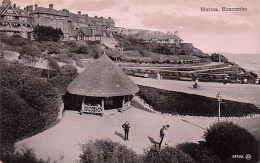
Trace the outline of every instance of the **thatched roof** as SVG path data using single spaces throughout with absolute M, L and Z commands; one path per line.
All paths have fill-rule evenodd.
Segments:
M 120 66 L 115 65 L 111 59 L 106 55 L 102 55 L 102 56 L 88 66 L 87 66 L 85 70 L 74 79 L 67 88 L 70 93 L 73 94 L 85 96 L 104 97 L 121 96 L 133 94 L 138 92 L 140 90 L 139 89 L 135 83 L 130 79 L 128 77 L 119 67 Z

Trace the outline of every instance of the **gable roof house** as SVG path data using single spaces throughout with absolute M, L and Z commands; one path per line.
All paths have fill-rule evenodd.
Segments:
M 69 37 L 69 40 L 74 41 L 78 41 L 82 42 L 87 41 L 99 41 L 102 46 L 106 48 L 115 49 L 116 45 L 118 45 L 118 44 L 113 35 L 112 31 L 108 30 L 103 27 L 82 27 L 72 32 Z
M 19 35 L 25 38 L 31 37 L 32 30 L 32 20 L 31 16 L 29 16 L 28 12 L 25 10 L 20 9 L 20 7 L 17 7 L 16 4 L 12 5 L 10 0 L 3 0 L 2 3 L 2 5 L 0 7 L 0 32 L 3 33 L 4 33 L 10 36 L 15 35 Z

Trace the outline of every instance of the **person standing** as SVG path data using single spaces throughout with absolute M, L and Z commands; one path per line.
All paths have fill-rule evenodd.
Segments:
M 129 140 L 128 137 L 129 135 L 130 125 L 128 121 L 126 121 L 122 126 L 123 130 L 124 128 L 125 134 L 125 141 L 128 140 Z
M 161 79 L 160 73 L 158 71 L 157 76 L 157 80 L 160 81 Z
M 162 128 L 160 130 L 160 136 L 159 149 L 160 149 L 163 142 L 164 136 L 164 131 L 166 126 L 162 126 Z
M 167 125 L 166 124 L 164 131 L 164 137 L 162 143 L 162 148 L 164 146 L 168 146 L 169 144 L 169 139 L 168 128 L 171 126 Z

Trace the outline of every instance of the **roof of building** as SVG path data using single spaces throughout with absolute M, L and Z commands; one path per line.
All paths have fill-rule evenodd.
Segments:
M 115 63 L 114 65 L 113 61 L 105 54 L 100 57 L 94 62 L 87 66 L 85 70 L 74 79 L 67 88 L 70 93 L 73 94 L 85 96 L 103 97 L 122 96 L 133 94 L 138 92 L 139 90 L 138 86 L 134 83 Z
M 181 38 L 177 35 L 143 35 L 138 37 L 141 39 L 145 40 L 149 40 L 156 39 L 160 40 L 175 39 L 179 39 Z
M 92 36 L 104 36 L 104 33 L 106 37 L 111 37 L 112 33 L 110 30 L 107 30 L 103 28 L 99 28 L 87 27 L 82 27 L 78 29 L 77 30 L 72 32 L 70 35 L 72 37 L 76 37 L 80 32 L 81 31 L 84 35 L 89 37 Z M 93 30 L 95 30 L 96 31 L 94 35 Z
M 14 13 L 18 15 L 16 16 L 25 17 L 31 17 L 27 14 L 29 13 L 24 10 L 17 7 L 15 9 L 14 7 L 11 3 L 5 7 L 1 6 L 0 7 L 0 13 L 1 15 L 5 13 L 7 9 L 11 8 L 16 12 Z
M 42 13 L 52 15 L 62 16 L 67 17 L 69 16 L 65 13 L 67 12 L 59 11 L 54 9 L 41 7 L 36 7 L 38 8 L 31 13 L 33 14 L 38 13 Z

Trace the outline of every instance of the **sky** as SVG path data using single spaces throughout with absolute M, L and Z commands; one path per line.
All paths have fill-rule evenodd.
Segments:
M 79 11 L 90 16 L 102 16 L 105 18 L 110 17 L 114 20 L 117 27 L 154 30 L 166 32 L 167 31 L 173 32 L 178 31 L 178 35 L 187 43 L 193 43 L 194 46 L 200 49 L 204 52 L 223 52 L 243 54 L 260 54 L 260 0 L 11 0 L 12 4 L 23 7 L 33 4 L 37 4 L 41 7 L 48 7 L 49 4 L 54 4 L 54 8 L 59 10 L 65 8 L 75 13 Z M 237 12 L 232 11 L 226 12 L 221 10 L 222 7 L 229 7 L 236 8 L 240 7 L 247 8 L 247 11 L 242 12 L 236 11 Z M 201 12 L 201 7 L 212 8 L 218 8 L 220 12 Z

